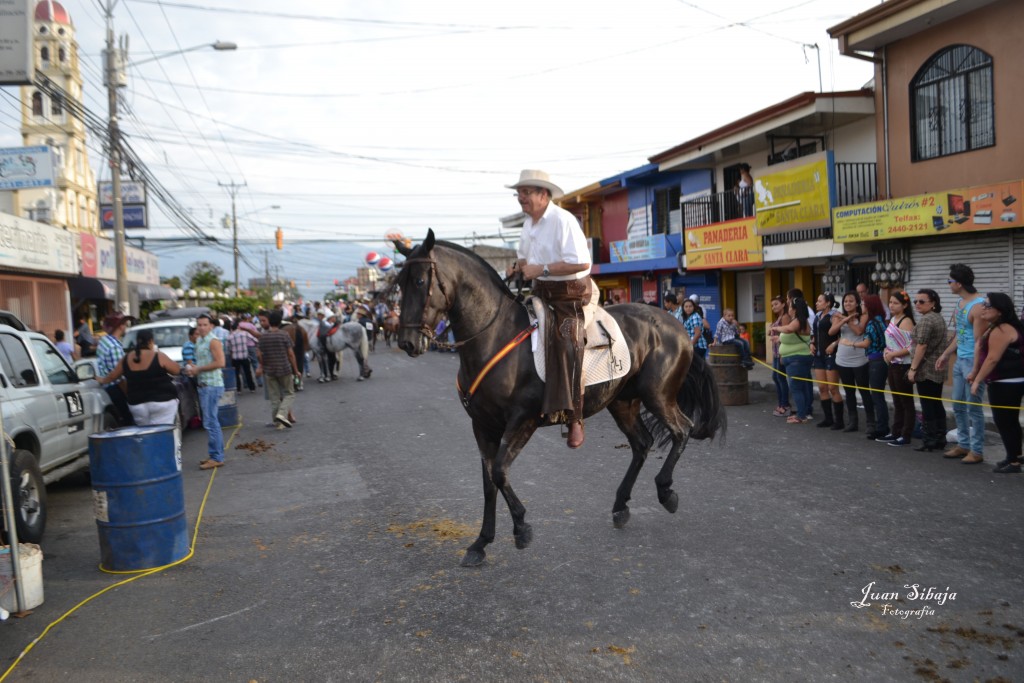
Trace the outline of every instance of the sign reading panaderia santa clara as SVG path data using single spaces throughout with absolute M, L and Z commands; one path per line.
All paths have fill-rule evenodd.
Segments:
M 943 233 L 962 233 L 1024 226 L 1024 219 L 1021 208 L 1024 203 L 1024 180 L 963 188 L 850 206 L 838 207 L 833 210 L 833 235 L 836 242 L 869 241 L 931 235 Z
M 755 218 L 746 218 L 705 226 L 687 228 L 685 238 L 685 249 L 687 270 L 700 270 L 746 266 L 758 266 L 763 264 L 762 240 L 756 228 Z

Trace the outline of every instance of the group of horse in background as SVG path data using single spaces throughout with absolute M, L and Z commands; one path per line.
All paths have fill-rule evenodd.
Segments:
M 393 305 L 388 304 L 388 314 L 378 317 L 374 314 L 354 317 L 351 321 L 337 325 L 330 334 L 323 338 L 323 345 L 319 336 L 320 324 L 317 319 L 304 319 L 299 321 L 299 325 L 305 334 L 308 347 L 320 368 L 321 376 L 330 379 L 340 373 L 342 365 L 342 353 L 346 348 L 352 351 L 359 365 L 359 381 L 369 378 L 372 371 L 368 364 L 369 353 L 375 351 L 377 338 L 382 336 L 387 347 L 391 347 L 393 341 L 397 343 L 399 327 L 399 314 Z M 336 354 L 336 373 L 330 370 L 333 364 L 327 365 L 327 354 Z

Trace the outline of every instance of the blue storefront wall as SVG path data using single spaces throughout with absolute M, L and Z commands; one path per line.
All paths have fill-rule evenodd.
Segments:
M 678 234 L 666 235 L 668 253 L 665 258 L 648 259 L 611 263 L 594 264 L 591 274 L 595 276 L 616 274 L 641 277 L 652 274 L 660 283 L 670 278 L 671 287 L 673 291 L 685 290 L 686 295 L 699 294 L 699 303 L 712 326 L 716 325 L 721 314 L 719 271 L 702 271 L 679 275 L 678 270 L 678 256 L 682 251 L 682 236 Z M 659 291 L 658 304 L 662 306 L 664 291 Z
M 628 209 L 633 216 L 643 221 L 643 225 L 634 226 L 630 233 L 631 237 L 637 234 L 652 234 L 657 223 L 655 200 L 657 192 L 673 187 L 678 187 L 682 196 L 712 191 L 712 172 L 704 169 L 663 173 L 651 171 L 634 175 L 625 174 L 620 182 L 628 189 Z

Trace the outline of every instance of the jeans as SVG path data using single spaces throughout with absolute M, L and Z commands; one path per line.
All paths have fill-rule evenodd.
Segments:
M 246 384 L 251 391 L 255 392 L 255 384 L 253 378 L 253 373 L 250 358 L 244 358 L 240 359 L 234 358 L 232 363 L 236 376 L 236 390 L 240 392 L 243 387 L 243 375 Z
M 993 419 L 1004 445 L 1007 459 L 1013 461 L 1021 459 L 1022 451 L 1022 430 L 1020 422 L 1020 410 L 992 407 Z M 1020 406 L 1024 393 L 1024 382 L 1001 382 L 997 381 L 989 384 L 989 397 L 993 406 Z
M 909 364 L 894 364 L 889 365 L 888 376 L 889 386 L 893 393 L 894 413 L 890 433 L 903 438 L 909 442 L 913 434 L 916 417 L 914 399 L 913 395 L 914 391 L 913 385 L 907 378 Z
M 206 386 L 200 386 L 198 390 L 203 423 L 208 435 L 208 452 L 210 459 L 219 462 L 224 462 L 224 445 L 223 436 L 219 420 L 218 407 L 219 402 L 224 392 L 224 387 Z
M 813 398 L 813 384 L 811 372 L 811 355 L 794 355 L 783 359 L 789 383 L 790 392 L 796 405 L 796 418 L 803 419 L 808 417 Z
M 117 415 L 120 426 L 130 426 L 135 424 L 134 419 L 130 411 L 126 396 L 118 383 L 114 383 L 104 388 L 111 400 L 114 409 Z
M 954 402 L 953 407 L 957 428 L 957 439 L 960 447 L 983 455 L 984 445 L 984 413 L 981 405 L 984 394 L 984 384 L 979 389 L 976 395 L 970 395 L 970 384 L 966 380 L 966 376 L 971 372 L 974 358 L 958 358 L 953 366 L 953 385 L 951 397 L 953 401 L 969 401 L 980 405 L 967 405 L 963 403 Z
M 773 359 L 773 369 L 777 372 L 773 372 L 772 376 L 775 386 L 777 394 L 779 407 L 790 408 L 790 402 L 788 378 L 785 373 L 785 369 L 782 365 L 782 359 L 777 353 Z
M 856 392 L 859 387 L 867 422 L 871 423 L 875 421 L 875 415 L 874 404 L 867 390 L 869 382 L 868 364 L 855 367 L 839 366 L 840 379 L 846 394 L 847 410 L 852 421 L 857 421 L 857 407 Z
M 248 347 L 248 358 L 250 367 L 253 374 L 260 366 L 257 351 L 257 346 Z M 257 381 L 258 386 L 263 387 L 263 382 L 261 376 Z
M 889 415 L 885 392 L 885 386 L 888 374 L 888 364 L 881 358 L 868 360 L 868 385 L 871 390 L 870 395 L 874 408 L 875 426 L 875 433 L 883 435 L 889 434 Z
M 946 413 L 942 403 L 942 384 L 931 380 L 918 380 L 917 385 L 917 391 L 921 400 L 922 416 L 923 446 L 927 448 L 938 449 L 944 448 L 946 443 Z
M 723 342 L 723 345 L 732 345 L 738 347 L 741 355 L 741 364 L 746 365 L 751 365 L 752 361 L 750 351 L 750 345 L 745 339 L 737 337 L 731 340 Z

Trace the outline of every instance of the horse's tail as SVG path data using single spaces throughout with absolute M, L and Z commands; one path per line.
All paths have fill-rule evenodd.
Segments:
M 699 355 L 694 353 L 687 375 L 677 397 L 677 402 L 683 414 L 692 419 L 693 425 L 689 437 L 700 440 L 713 439 L 716 435 L 723 440 L 727 429 L 727 417 L 720 400 L 717 384 L 714 378 L 709 364 Z M 665 423 L 650 412 L 644 410 L 642 416 L 643 423 L 651 435 L 656 448 L 665 448 L 672 443 L 673 435 Z
M 712 439 L 716 436 L 724 440 L 727 430 L 727 416 L 720 399 L 718 387 L 710 366 L 703 357 L 695 352 L 683 386 L 678 397 L 678 403 L 684 414 L 690 417 L 694 424 L 689 437 L 700 440 Z

